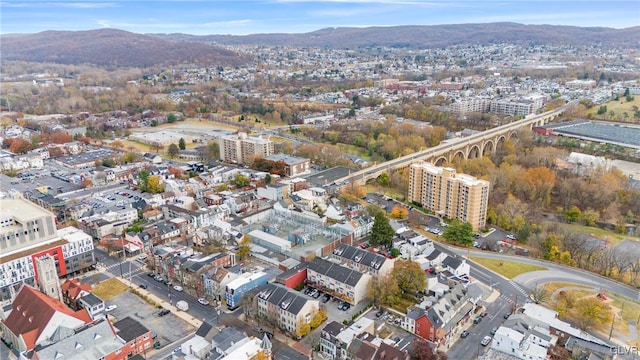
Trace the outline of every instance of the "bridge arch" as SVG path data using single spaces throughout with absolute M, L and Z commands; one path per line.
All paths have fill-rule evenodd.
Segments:
M 473 145 L 469 150 L 468 154 L 467 155 L 467 159 L 473 159 L 481 157 L 480 148 L 478 145 Z
M 451 162 L 455 162 L 456 158 L 458 160 L 465 160 L 466 158 L 465 154 L 463 150 L 459 150 L 454 153 L 452 159 L 451 157 Z
M 434 163 L 435 166 L 442 166 L 448 161 L 446 157 L 440 156 L 442 157 L 437 158 L 437 159 Z
M 494 142 L 491 140 L 487 140 L 483 145 L 482 151 L 482 155 L 485 156 L 489 155 L 495 151 L 495 149 Z

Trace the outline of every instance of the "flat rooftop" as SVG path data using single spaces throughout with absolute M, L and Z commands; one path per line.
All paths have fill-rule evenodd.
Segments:
M 324 187 L 329 185 L 338 179 L 343 178 L 358 170 L 353 169 L 346 167 L 338 166 L 304 177 L 307 181 L 312 187 Z
M 47 216 L 53 216 L 52 213 L 37 205 L 23 198 L 18 198 L 14 199 L 8 198 L 0 199 L 0 219 L 5 219 L 12 218 L 22 223 Z M 6 228 L 0 228 L 1 233 Z
M 617 144 L 633 148 L 640 149 L 640 127 L 617 123 L 591 122 L 574 122 L 571 126 L 557 127 L 553 128 L 554 133 L 583 139 L 608 143 Z

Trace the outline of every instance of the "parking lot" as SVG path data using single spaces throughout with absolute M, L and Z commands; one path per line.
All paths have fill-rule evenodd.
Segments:
M 108 313 L 115 317 L 116 321 L 124 318 L 128 316 L 136 320 L 149 329 L 153 334 L 157 335 L 156 341 L 160 341 L 161 346 L 165 346 L 186 336 L 191 332 L 195 330 L 193 326 L 183 321 L 172 313 L 162 316 L 158 316 L 160 309 L 151 305 L 136 295 L 129 292 L 125 292 L 105 302 L 106 306 L 115 305 L 118 307 Z
M 355 314 L 366 306 L 366 302 L 363 302 L 354 306 L 350 304 L 348 309 L 344 310 L 344 302 L 341 300 L 330 296 L 326 301 L 325 294 L 320 291 L 316 293 L 309 293 L 308 288 L 303 291 L 300 294 L 310 299 L 318 300 L 321 306 L 325 307 L 327 311 L 328 321 L 334 320 L 341 323 L 346 319 L 351 320 L 354 314 Z

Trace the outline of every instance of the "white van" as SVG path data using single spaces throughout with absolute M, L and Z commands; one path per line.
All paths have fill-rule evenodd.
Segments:
M 176 303 L 176 308 L 183 311 L 188 311 L 189 309 L 189 305 L 186 301 L 182 300 L 181 300 L 177 302 Z

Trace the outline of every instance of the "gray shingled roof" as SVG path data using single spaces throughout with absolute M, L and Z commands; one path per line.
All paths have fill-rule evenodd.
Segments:
M 337 281 L 352 286 L 356 286 L 363 274 L 359 272 L 323 259 L 315 257 L 308 268 L 318 273 L 336 280 Z
M 453 269 L 457 269 L 462 263 L 463 261 L 460 259 L 455 257 L 449 256 L 447 256 L 443 261 L 442 263 L 443 267 L 449 267 Z
M 333 251 L 333 255 L 337 257 L 342 259 L 346 259 L 354 262 L 368 267 L 374 270 L 378 270 L 387 259 L 387 258 L 381 255 L 352 246 L 345 244 L 341 244 Z
M 234 344 L 238 343 L 247 337 L 246 333 L 240 331 L 235 328 L 231 327 L 227 327 L 212 337 L 212 342 L 214 346 L 220 349 L 225 352 Z
M 282 287 L 272 283 L 267 285 L 265 289 L 258 294 L 259 297 L 274 305 L 278 306 L 284 310 L 296 316 L 309 300 L 298 294 L 289 290 L 288 288 Z

